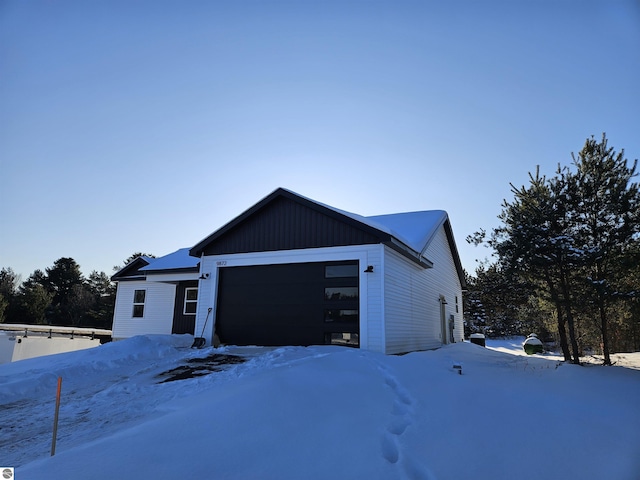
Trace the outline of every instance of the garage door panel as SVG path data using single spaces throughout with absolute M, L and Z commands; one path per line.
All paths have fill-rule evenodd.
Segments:
M 345 332 L 358 333 L 360 324 L 357 320 L 358 298 L 352 294 L 357 291 L 358 277 L 347 279 L 325 278 L 325 263 L 307 263 L 224 268 L 219 271 L 218 304 L 216 319 L 216 332 L 223 343 L 242 345 L 301 345 L 324 344 L 328 332 Z M 327 322 L 327 309 L 351 309 L 355 322 Z M 337 285 L 346 285 L 349 296 L 326 295 Z

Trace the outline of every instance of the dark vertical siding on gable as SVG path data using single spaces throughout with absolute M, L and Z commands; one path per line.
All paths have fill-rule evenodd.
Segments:
M 204 255 L 212 255 L 324 247 L 381 243 L 380 238 L 354 226 L 284 197 L 279 197 L 232 229 L 221 236 L 204 248 Z

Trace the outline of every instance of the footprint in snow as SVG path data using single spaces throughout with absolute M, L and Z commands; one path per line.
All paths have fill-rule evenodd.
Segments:
M 417 459 L 407 456 L 402 457 L 399 439 L 414 422 L 413 413 L 413 407 L 415 401 L 407 389 L 403 387 L 387 366 L 378 363 L 378 369 L 383 374 L 385 385 L 395 394 L 391 411 L 391 419 L 381 440 L 382 455 L 385 460 L 392 464 L 399 464 L 403 471 L 403 478 L 414 480 L 437 480 L 431 471 Z

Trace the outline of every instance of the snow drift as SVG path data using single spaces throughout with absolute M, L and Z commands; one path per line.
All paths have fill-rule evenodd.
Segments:
M 216 479 L 354 479 L 511 479 L 599 478 L 636 480 L 640 471 L 640 371 L 631 368 L 565 365 L 555 357 L 514 355 L 508 342 L 500 345 L 501 351 L 467 343 L 450 345 L 439 350 L 392 356 L 339 347 L 315 347 L 190 349 L 191 336 L 138 337 L 84 351 L 0 365 L 1 441 L 0 465 L 16 466 L 16 479 L 171 479 L 175 478 Z M 246 360 L 202 376 L 162 384 L 162 373 L 187 361 L 216 353 L 239 355 Z M 63 395 L 56 457 L 49 457 L 56 378 L 63 376 Z

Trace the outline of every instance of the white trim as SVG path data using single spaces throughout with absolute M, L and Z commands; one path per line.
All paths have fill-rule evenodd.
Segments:
M 173 282 L 193 280 L 198 280 L 199 276 L 198 272 L 182 273 L 177 273 L 173 273 L 157 274 L 151 274 L 147 273 L 146 280 L 152 282 Z
M 200 332 L 203 328 L 208 307 L 213 307 L 214 316 L 210 318 L 204 335 L 209 343 L 212 339 L 215 326 L 215 313 L 217 308 L 218 272 L 220 268 L 241 266 L 274 265 L 296 263 L 309 263 L 339 261 L 355 260 L 359 261 L 359 285 L 360 289 L 359 302 L 360 319 L 359 326 L 359 333 L 360 349 L 369 349 L 369 320 L 368 297 L 370 276 L 378 274 L 378 265 L 374 265 L 374 273 L 363 273 L 367 266 L 371 264 L 369 257 L 372 252 L 379 252 L 380 244 L 362 245 L 263 252 L 254 252 L 238 254 L 207 256 L 202 256 L 201 271 L 211 272 L 211 276 L 206 281 L 200 280 L 199 304 L 196 325 L 196 332 Z M 205 305 L 203 301 L 205 297 L 210 298 L 210 305 Z
M 386 323 L 386 300 L 385 284 L 385 277 L 386 261 L 385 246 L 382 244 L 379 245 L 380 253 L 379 255 L 380 259 L 380 270 L 379 274 L 381 279 L 381 283 L 380 287 L 381 293 L 380 297 L 381 320 L 382 324 L 381 328 L 382 346 L 382 352 L 387 354 L 387 346 Z

